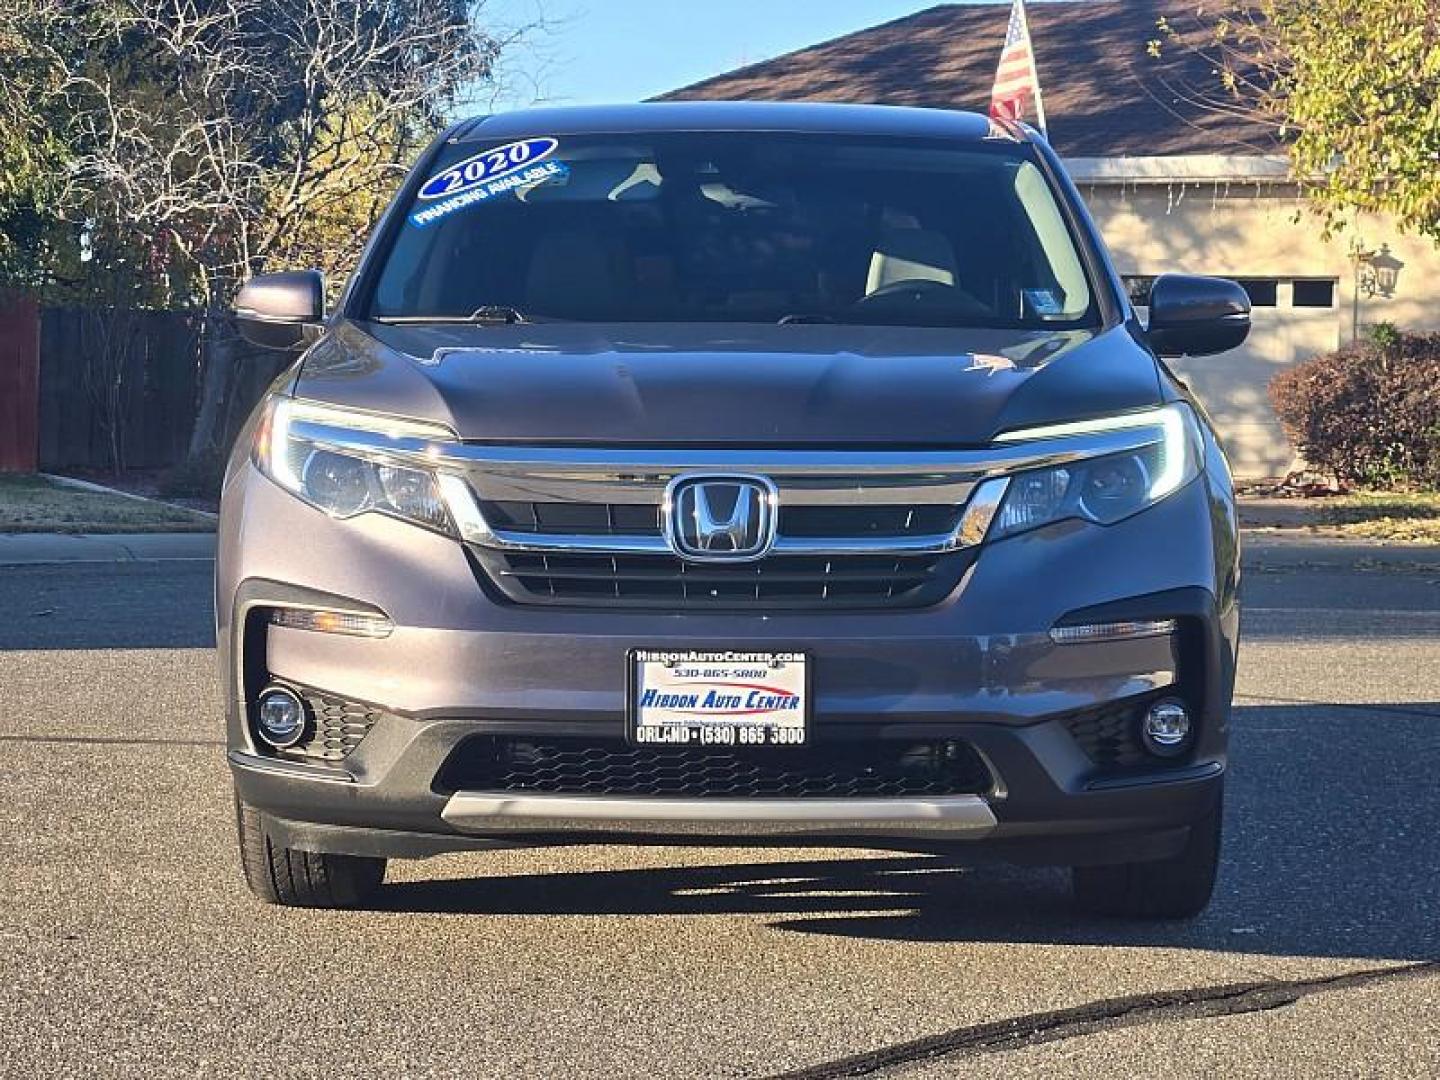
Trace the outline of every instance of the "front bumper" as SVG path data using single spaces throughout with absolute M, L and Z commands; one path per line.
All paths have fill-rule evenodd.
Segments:
M 230 760 L 239 797 L 260 811 L 276 842 L 302 849 L 405 857 L 501 844 L 623 841 L 856 843 L 905 847 L 979 839 L 985 849 L 1036 861 L 1084 862 L 1163 857 L 1183 845 L 1189 825 L 1213 807 L 1222 783 L 1236 632 L 1233 535 L 1215 535 L 1229 498 L 1202 478 L 1153 509 L 1109 528 L 1069 522 L 985 547 L 955 593 L 940 605 L 909 611 L 744 614 L 530 609 L 497 602 L 481 585 L 463 549 L 453 541 L 380 516 L 334 521 L 291 498 L 245 465 L 227 485 L 217 576 L 219 636 L 228 694 Z M 624 658 L 632 646 L 804 649 L 813 659 L 815 741 L 959 739 L 978 750 L 994 778 L 987 790 L 935 797 L 812 799 L 666 799 L 441 788 L 435 780 L 459 743 L 478 734 L 619 739 L 623 735 Z M 275 759 L 251 737 L 246 702 L 271 678 L 373 706 L 383 717 L 343 761 L 300 765 Z M 1080 711 L 1180 691 L 1194 707 L 1199 737 L 1185 760 L 1107 770 L 1084 752 L 1065 721 Z M 331 604 L 382 610 L 397 626 L 389 638 L 372 640 L 269 626 L 258 616 L 274 604 Z M 1182 637 L 1056 646 L 1047 635 L 1051 626 L 1086 619 L 1177 618 Z
M 532 732 L 535 725 L 397 719 L 375 730 L 344 768 L 300 766 L 241 750 L 231 750 L 230 761 L 239 798 L 260 810 L 275 841 L 298 849 L 402 857 L 498 846 L 604 842 L 669 843 L 816 843 L 926 850 L 959 841 L 1019 861 L 1076 863 L 1162 857 L 1182 846 L 1188 826 L 1215 805 L 1223 781 L 1224 757 L 1210 751 L 1180 765 L 1107 776 L 1085 757 L 1058 719 L 1020 726 L 974 723 L 917 726 L 880 724 L 847 734 L 866 745 L 938 735 L 967 742 L 982 755 L 996 781 L 983 792 L 957 795 L 841 798 L 738 799 L 601 796 L 444 788 L 436 783 L 452 753 L 478 731 Z M 561 729 L 600 744 L 618 737 L 618 725 L 590 729 L 562 725 Z

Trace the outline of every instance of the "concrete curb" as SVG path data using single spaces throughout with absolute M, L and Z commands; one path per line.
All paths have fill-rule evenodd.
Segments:
M 166 561 L 213 561 L 216 538 L 214 533 L 186 533 L 72 534 L 36 533 L 0 534 L 0 566 L 76 563 L 153 562 Z

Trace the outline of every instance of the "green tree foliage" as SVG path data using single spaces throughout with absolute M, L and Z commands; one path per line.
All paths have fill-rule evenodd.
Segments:
M 40 8 L 30 0 L 14 0 L 14 5 L 0 11 L 0 282 L 37 291 L 54 282 L 58 273 L 73 272 L 79 254 L 77 233 L 61 223 L 58 203 L 66 157 L 63 144 L 54 131 L 42 122 L 34 103 L 37 97 L 54 91 L 53 73 L 32 46 L 40 23 Z
M 1289 146 L 1294 174 L 1330 230 L 1342 226 L 1357 210 L 1391 214 L 1401 226 L 1440 241 L 1440 0 L 1211 0 L 1201 8 L 1211 32 L 1206 51 L 1214 58 L 1226 91 L 1217 106 L 1258 111 L 1270 119 Z M 1162 28 L 1177 39 L 1176 29 L 1162 22 Z

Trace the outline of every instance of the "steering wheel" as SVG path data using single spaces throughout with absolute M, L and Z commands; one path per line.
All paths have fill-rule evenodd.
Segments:
M 956 286 L 931 279 L 917 278 L 895 281 L 881 287 L 861 298 L 857 304 L 867 304 L 879 300 L 904 298 L 908 299 L 921 300 L 940 295 L 950 296 L 957 292 Z
M 855 308 L 876 307 L 898 308 L 908 304 L 936 308 L 942 307 L 963 314 L 986 316 L 993 314 L 988 307 L 956 285 L 930 279 L 914 278 L 892 282 L 877 289 L 855 302 Z

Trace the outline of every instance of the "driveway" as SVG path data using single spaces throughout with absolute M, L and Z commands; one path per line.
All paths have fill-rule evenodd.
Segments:
M 359 913 L 284 912 L 252 902 L 238 875 L 209 624 L 209 566 L 202 558 L 0 567 L 0 1074 L 547 1076 L 1046 1076 L 1058 1074 L 1209 1076 L 1436 1075 L 1440 1057 L 1440 553 L 1386 554 L 1351 545 L 1252 544 L 1222 885 L 1211 909 L 1195 923 L 1154 925 L 1081 919 L 1069 910 L 1063 874 L 860 851 L 582 848 L 458 856 L 394 865 L 377 910 Z

